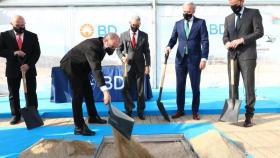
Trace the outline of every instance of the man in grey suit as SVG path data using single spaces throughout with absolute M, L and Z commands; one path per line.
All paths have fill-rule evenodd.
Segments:
M 244 127 L 249 127 L 253 126 L 252 120 L 254 113 L 254 106 L 256 101 L 255 92 L 255 71 L 257 55 L 256 46 L 256 40 L 263 36 L 263 32 L 262 17 L 258 9 L 251 9 L 244 7 L 244 0 L 229 0 L 229 4 L 233 12 L 232 14 L 228 15 L 225 19 L 223 41 L 225 46 L 228 50 L 228 59 L 235 59 L 237 62 L 237 69 L 235 74 L 234 74 L 236 89 L 235 91 L 238 92 L 238 86 L 240 74 L 242 75 L 245 89 L 246 101 L 246 115 L 245 113 L 246 118 L 244 123 Z M 230 73 L 230 64 L 228 64 L 228 70 Z M 229 83 L 231 83 L 230 76 L 229 72 Z M 236 96 L 238 97 L 238 93 Z
M 119 48 L 117 49 L 117 53 L 127 70 L 127 75 L 124 79 L 124 83 L 123 96 L 125 104 L 125 107 L 127 115 L 131 116 L 134 107 L 133 100 L 131 93 L 131 86 L 136 80 L 137 94 L 137 108 L 138 116 L 141 120 L 145 119 L 143 114 L 145 109 L 144 86 L 144 75 L 149 74 L 150 70 L 150 53 L 148 39 L 148 35 L 144 32 L 139 30 L 140 24 L 141 24 L 141 20 L 139 16 L 133 16 L 130 21 L 130 29 L 127 31 L 122 33 L 120 37 L 121 40 Z

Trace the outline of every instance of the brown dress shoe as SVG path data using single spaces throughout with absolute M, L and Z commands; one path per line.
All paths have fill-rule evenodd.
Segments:
M 246 117 L 244 124 L 244 127 L 253 127 L 251 126 L 256 125 L 252 122 L 252 118 L 250 117 Z
M 172 119 L 175 119 L 185 115 L 184 112 L 176 112 L 173 116 L 172 114 Z
M 200 116 L 197 112 L 197 114 L 193 114 L 193 119 L 196 120 L 200 120 Z

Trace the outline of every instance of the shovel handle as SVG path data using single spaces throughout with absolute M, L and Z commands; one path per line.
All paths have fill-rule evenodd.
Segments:
M 26 92 L 27 94 L 27 89 L 26 76 L 26 72 L 22 71 L 21 70 L 23 85 L 25 94 Z M 18 60 L 21 66 L 22 65 L 25 63 L 26 59 L 25 57 L 23 58 L 18 56 Z
M 160 88 L 164 87 L 163 86 L 164 81 L 165 77 L 166 68 L 167 64 L 168 56 L 169 58 L 169 53 L 165 53 L 165 60 L 163 66 L 161 79 L 160 84 Z
M 235 84 L 234 75 L 234 60 L 232 59 L 230 59 L 230 73 L 231 81 L 231 85 L 234 85 Z
M 22 75 L 23 86 L 24 88 L 24 92 L 27 93 L 27 87 L 26 80 L 26 76 L 24 71 L 21 71 Z

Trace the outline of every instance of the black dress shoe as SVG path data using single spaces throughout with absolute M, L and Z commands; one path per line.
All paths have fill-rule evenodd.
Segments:
M 252 122 L 252 118 L 250 117 L 246 117 L 244 124 L 244 127 L 253 127 L 251 126 L 256 125 Z
M 20 122 L 21 121 L 21 117 L 19 116 L 13 116 L 10 122 L 11 125 L 14 125 Z
M 139 119 L 141 120 L 145 120 L 145 118 L 143 114 L 138 114 Z
M 95 132 L 90 130 L 87 125 L 83 125 L 83 127 L 81 128 L 79 127 L 75 127 L 74 132 L 75 135 L 92 136 L 96 134 Z
M 132 112 L 130 111 L 126 111 L 126 115 L 129 115 L 127 116 L 132 117 Z
M 176 112 L 173 116 L 172 114 L 172 119 L 175 119 L 185 115 L 184 112 Z
M 88 119 L 88 123 L 101 124 L 106 124 L 107 122 L 107 120 L 101 119 L 100 116 L 97 116 L 93 117 L 89 117 Z
M 197 114 L 193 114 L 193 119 L 196 120 L 200 120 L 200 116 L 197 112 Z

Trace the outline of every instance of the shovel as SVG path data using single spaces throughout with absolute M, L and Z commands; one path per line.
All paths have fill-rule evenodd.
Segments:
M 130 117 L 121 111 L 119 110 L 114 106 L 110 103 L 108 104 L 109 108 L 109 115 L 108 122 L 112 127 L 118 131 L 125 137 L 129 140 L 130 140 L 132 131 L 133 130 L 134 120 L 134 119 Z
M 26 77 L 26 72 L 22 71 L 21 70 L 22 75 L 22 79 L 24 91 L 25 99 L 26 103 L 26 107 L 25 108 L 21 108 L 20 111 L 24 119 L 27 129 L 32 129 L 44 125 L 43 121 L 39 114 L 38 110 L 34 106 L 30 106 L 28 100 L 27 88 Z M 19 60 L 22 66 L 23 62 L 20 58 Z
M 231 94 L 230 98 L 225 100 L 224 108 L 219 120 L 221 121 L 228 122 L 237 123 L 238 121 L 239 114 L 240 112 L 241 100 L 236 99 L 236 95 L 237 93 L 235 89 L 235 73 L 237 65 L 237 61 L 233 59 L 230 59 L 230 65 L 231 89 Z
M 159 109 L 161 114 L 164 118 L 166 121 L 170 122 L 170 119 L 166 111 L 162 102 L 161 103 L 161 98 L 163 87 L 164 80 L 165 76 L 167 61 L 169 54 L 170 53 L 166 53 L 165 56 L 165 60 L 163 66 L 162 77 L 161 75 L 160 89 L 159 96 L 157 100 L 157 105 Z

